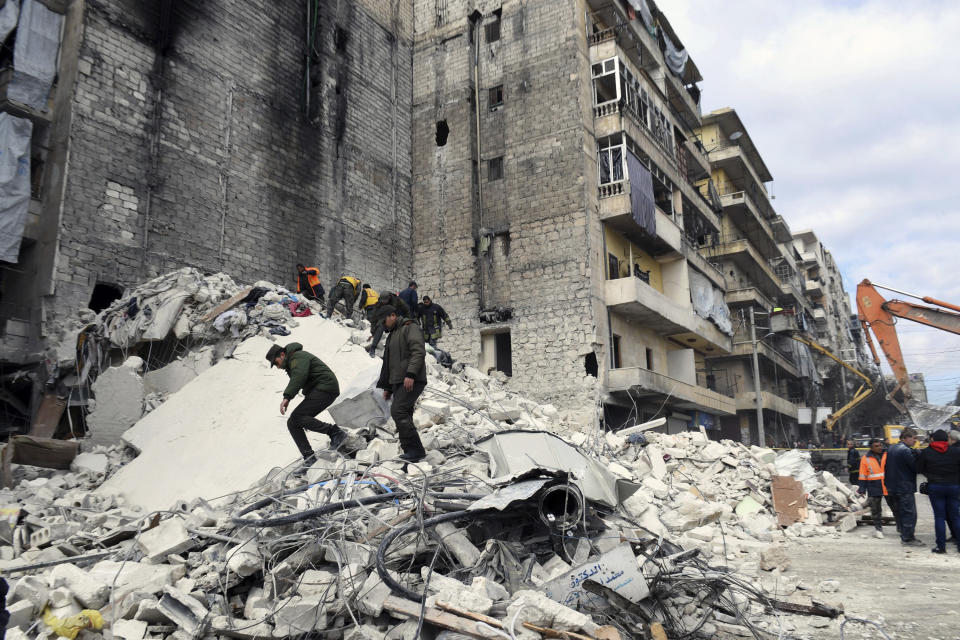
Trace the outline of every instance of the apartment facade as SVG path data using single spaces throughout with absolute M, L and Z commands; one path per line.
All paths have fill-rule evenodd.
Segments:
M 667 416 L 670 430 L 718 426 L 721 417 L 736 414 L 734 398 L 713 389 L 706 357 L 730 352 L 732 331 L 723 298 L 727 279 L 697 251 L 697 239 L 720 230 L 718 211 L 694 186 L 710 166 L 691 133 L 701 120 L 694 84 L 701 79 L 692 60 L 671 70 L 658 41 L 666 36 L 676 50 L 683 46 L 662 14 L 648 26 L 626 3 L 577 0 L 555 3 L 496 2 L 446 3 L 443 13 L 429 14 L 434 1 L 417 1 L 414 67 L 433 71 L 414 80 L 414 259 L 421 290 L 433 292 L 457 319 L 457 329 L 444 338 L 446 349 L 486 370 L 501 369 L 539 399 L 566 406 L 594 375 L 601 388 L 606 421 L 612 426 L 656 416 Z

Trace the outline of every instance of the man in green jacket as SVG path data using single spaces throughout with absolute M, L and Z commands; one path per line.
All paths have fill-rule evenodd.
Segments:
M 290 401 L 301 390 L 306 398 L 291 412 L 287 422 L 288 429 L 306 464 L 311 464 L 316 460 L 314 452 L 305 434 L 305 430 L 327 434 L 331 441 L 330 448 L 335 450 L 345 441 L 347 434 L 336 425 L 323 422 L 315 417 L 332 404 L 339 394 L 338 380 L 330 368 L 317 357 L 305 351 L 300 343 L 293 342 L 283 347 L 276 345 L 271 346 L 266 355 L 266 359 L 274 366 L 284 369 L 291 380 L 283 392 L 283 399 L 280 405 L 280 413 L 284 416 Z
M 423 333 L 418 325 L 412 319 L 398 317 L 396 308 L 388 305 L 381 309 L 384 326 L 388 334 L 384 350 L 382 370 L 376 387 L 384 389 L 384 398 L 388 400 L 392 397 L 391 416 L 395 422 L 403 454 L 399 458 L 409 462 L 417 462 L 423 459 L 426 453 L 413 421 L 414 406 L 427 384 L 425 361 L 425 349 Z

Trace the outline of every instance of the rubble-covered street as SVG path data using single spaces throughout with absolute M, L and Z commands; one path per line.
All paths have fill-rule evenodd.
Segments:
M 123 428 L 123 446 L 106 447 L 84 440 L 68 471 L 12 464 L 13 488 L 2 490 L 8 523 L 1 567 L 11 581 L 9 638 L 98 633 L 124 638 L 287 637 L 309 634 L 342 638 L 497 637 L 645 638 L 650 637 L 840 637 L 842 623 L 859 617 L 878 622 L 890 637 L 912 637 L 916 623 L 879 611 L 868 587 L 871 561 L 890 562 L 900 551 L 897 541 L 864 539 L 856 525 L 861 503 L 848 486 L 827 472 L 815 473 L 806 454 L 709 440 L 703 430 L 670 435 L 656 431 L 658 420 L 610 433 L 513 392 L 506 380 L 457 363 L 446 369 L 428 354 L 429 385 L 414 417 L 429 454 L 420 464 L 401 461 L 395 428 L 373 383 L 380 364 L 361 348 L 367 323 L 318 317 L 319 306 L 268 282 L 241 289 L 223 275 L 204 277 L 185 269 L 143 285 L 128 301 L 103 311 L 91 325 L 75 325 L 83 338 L 87 374 L 125 389 L 123 395 L 100 392 L 94 414 Z M 303 342 L 343 377 L 344 391 L 329 413 L 349 434 L 351 454 L 329 451 L 327 436 L 312 436 L 319 458 L 302 470 L 276 408 L 283 376 L 261 358 L 272 339 Z M 141 358 L 122 353 L 150 349 L 143 336 L 174 330 L 183 348 L 179 358 L 143 375 Z M 845 637 L 874 637 L 872 625 L 848 621 Z M 129 417 L 130 388 L 141 394 L 146 415 Z M 936 588 L 904 574 L 904 591 Z

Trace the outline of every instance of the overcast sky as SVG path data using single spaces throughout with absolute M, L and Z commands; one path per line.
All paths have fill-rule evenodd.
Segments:
M 658 0 L 702 73 L 702 112 L 728 106 L 736 108 L 775 179 L 769 186 L 775 207 L 795 231 L 811 227 L 841 265 L 845 286 L 853 302 L 856 284 L 863 279 L 960 304 L 960 112 L 960 82 L 956 81 L 960 60 L 960 2 L 825 1 L 773 2 L 766 0 L 734 0 L 722 3 L 696 0 Z M 960 337 L 903 320 L 898 326 L 908 371 L 925 373 L 931 402 L 951 402 L 960 381 Z

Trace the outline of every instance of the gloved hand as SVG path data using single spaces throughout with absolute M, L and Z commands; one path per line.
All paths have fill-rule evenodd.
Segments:
M 857 490 L 858 495 L 862 496 L 865 495 L 865 490 L 861 488 Z
M 453 326 L 451 321 L 447 321 L 446 323 L 449 329 L 453 330 Z

